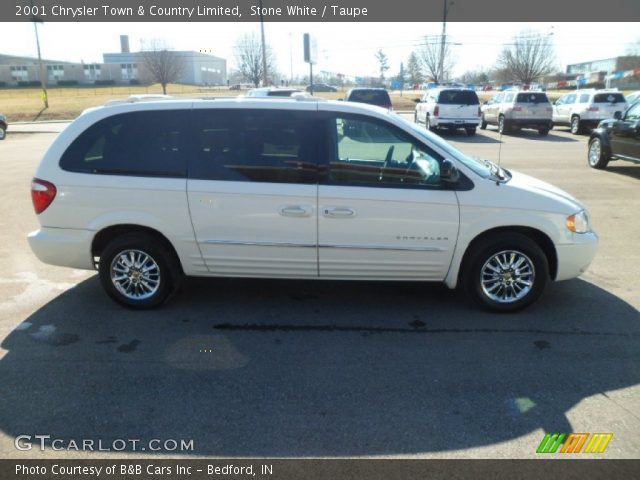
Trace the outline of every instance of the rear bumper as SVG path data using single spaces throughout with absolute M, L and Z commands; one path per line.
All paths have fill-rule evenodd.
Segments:
M 533 128 L 537 129 L 542 128 L 546 128 L 551 129 L 552 125 L 552 121 L 549 119 L 519 119 L 507 119 L 507 121 L 510 125 L 515 126 L 521 128 Z
M 432 126 L 452 128 L 474 128 L 480 126 L 480 118 L 465 118 L 461 119 L 457 118 L 446 118 L 434 117 L 430 117 L 430 122 Z
M 30 246 L 35 255 L 43 262 L 49 264 L 73 268 L 94 270 L 93 259 L 91 255 L 91 244 L 95 232 L 87 230 L 65 229 L 43 227 L 39 230 L 29 233 L 27 238 Z
M 598 244 L 598 237 L 593 231 L 585 234 L 573 234 L 574 243 L 566 244 L 556 245 L 556 249 L 558 260 L 558 265 L 557 274 L 555 280 L 559 281 L 574 278 L 585 272 L 595 256 Z

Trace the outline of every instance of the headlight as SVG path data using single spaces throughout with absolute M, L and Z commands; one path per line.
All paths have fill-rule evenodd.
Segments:
M 586 233 L 590 231 L 589 220 L 587 212 L 583 210 L 575 214 L 568 216 L 566 220 L 566 225 L 568 229 L 572 232 L 577 233 Z

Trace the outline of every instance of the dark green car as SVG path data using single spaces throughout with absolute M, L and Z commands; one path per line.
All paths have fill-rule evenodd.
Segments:
M 592 168 L 605 169 L 611 160 L 625 160 L 640 163 L 640 101 L 637 101 L 627 109 L 623 115 L 617 114 L 615 118 L 601 121 L 597 128 L 591 134 L 588 149 L 588 163 Z

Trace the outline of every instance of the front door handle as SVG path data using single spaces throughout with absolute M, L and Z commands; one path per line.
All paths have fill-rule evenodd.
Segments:
M 342 218 L 347 218 L 356 216 L 356 211 L 354 209 L 347 207 L 323 207 L 323 215 L 327 217 Z
M 311 206 L 299 205 L 287 205 L 279 208 L 279 212 L 281 216 L 298 217 L 308 217 L 312 215 L 313 210 Z

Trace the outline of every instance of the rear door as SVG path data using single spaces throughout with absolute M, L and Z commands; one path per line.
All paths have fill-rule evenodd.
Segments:
M 476 92 L 469 90 L 442 90 L 439 95 L 438 100 L 440 121 L 447 122 L 458 123 L 463 124 L 478 120 L 478 112 L 479 102 Z
M 626 101 L 622 93 L 616 92 L 605 92 L 603 93 L 598 93 L 593 96 L 593 103 L 591 107 L 592 108 L 599 113 L 597 113 L 598 118 L 605 119 L 614 117 L 614 113 L 618 111 L 623 114 L 627 107 Z
M 576 94 L 568 94 L 559 98 L 556 102 L 553 108 L 553 122 L 560 124 L 569 124 L 571 111 L 576 100 Z
M 319 241 L 319 272 L 321 278 L 412 280 L 443 280 L 449 268 L 458 234 L 459 209 L 456 194 L 440 182 L 439 173 L 443 156 L 389 123 L 364 116 L 327 113 L 325 117 L 325 129 L 328 137 L 319 195 L 318 237 Z M 351 128 L 345 129 L 345 123 Z
M 215 109 L 204 107 L 194 110 L 193 124 L 196 135 L 193 157 L 189 166 L 188 199 L 196 240 L 208 271 L 211 275 L 296 278 L 317 276 L 317 149 L 315 125 L 316 112 L 304 110 L 248 109 Z
M 545 93 L 541 92 L 522 92 L 517 94 L 516 98 L 515 113 L 514 118 L 531 119 L 546 119 L 551 120 L 552 110 L 551 105 Z
M 504 93 L 499 93 L 490 100 L 485 107 L 484 112 L 485 121 L 489 123 L 497 123 L 497 116 L 502 100 L 504 97 Z

